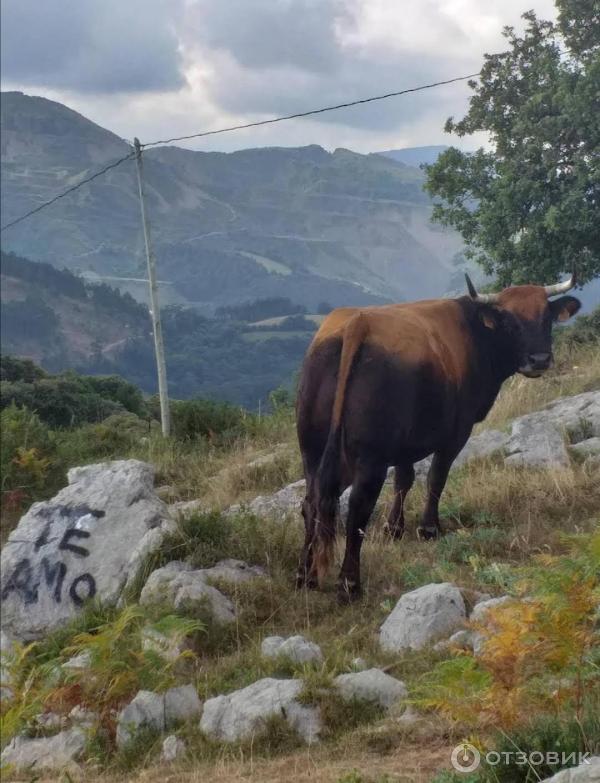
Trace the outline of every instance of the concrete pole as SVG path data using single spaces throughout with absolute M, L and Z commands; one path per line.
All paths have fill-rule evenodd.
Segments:
M 147 263 L 150 298 L 150 311 L 152 320 L 157 370 L 161 417 L 162 434 L 167 438 L 170 434 L 170 414 L 166 370 L 160 311 L 156 278 L 156 261 L 151 242 L 150 229 L 146 212 L 143 176 L 142 149 L 139 140 L 136 136 L 134 143 L 140 204 Z

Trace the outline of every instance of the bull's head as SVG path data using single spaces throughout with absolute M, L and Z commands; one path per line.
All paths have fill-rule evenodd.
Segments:
M 507 314 L 511 321 L 513 329 L 516 329 L 517 371 L 528 377 L 539 377 L 550 367 L 552 360 L 552 322 L 567 320 L 579 310 L 581 303 L 577 298 L 570 296 L 561 296 L 557 299 L 550 298 L 567 292 L 577 284 L 575 271 L 568 280 L 554 285 L 543 286 L 529 285 L 508 287 L 499 293 L 478 294 L 468 275 L 465 275 L 470 298 L 476 301 L 491 305 L 498 315 Z M 497 320 L 484 315 L 482 320 L 487 327 L 492 329 L 498 326 Z

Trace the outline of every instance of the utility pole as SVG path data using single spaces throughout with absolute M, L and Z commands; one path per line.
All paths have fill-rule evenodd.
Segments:
M 156 261 L 151 242 L 150 229 L 146 213 L 143 174 L 142 151 L 139 140 L 136 136 L 134 143 L 140 204 L 147 263 L 150 298 L 150 310 L 152 318 L 153 331 L 157 369 L 162 431 L 163 436 L 168 437 L 170 433 L 170 415 L 165 361 L 157 283 L 156 278 Z

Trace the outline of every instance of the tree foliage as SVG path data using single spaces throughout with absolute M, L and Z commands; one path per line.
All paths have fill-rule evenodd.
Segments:
M 508 51 L 486 56 L 478 81 L 469 82 L 472 92 L 468 114 L 461 120 L 448 119 L 445 130 L 463 137 L 485 132 L 492 146 L 468 154 L 450 146 L 427 171 L 427 191 L 441 199 L 434 207 L 434 219 L 458 229 L 467 243 L 467 253 L 490 274 L 495 274 L 501 284 L 525 282 L 548 283 L 576 266 L 581 282 L 600 275 L 600 7 L 597 0 L 557 0 L 558 22 L 540 21 L 532 11 L 523 15 L 527 26 L 522 36 L 511 27 L 504 28 Z

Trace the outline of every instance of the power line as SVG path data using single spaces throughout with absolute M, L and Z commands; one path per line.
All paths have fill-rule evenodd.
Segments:
M 233 126 L 150 142 L 140 144 L 143 148 L 208 136 L 280 122 L 319 114 L 399 96 L 465 80 L 479 76 L 480 72 L 472 74 L 436 82 L 385 94 L 302 112 L 250 123 Z
M 47 207 L 78 189 L 84 185 L 96 179 L 110 170 L 115 168 L 125 161 L 134 157 L 136 153 L 132 152 L 112 163 L 70 188 L 53 198 L 43 203 L 32 210 L 2 226 L 0 233 L 17 224 Z
M 142 148 L 168 144 L 175 142 L 230 132 L 319 114 L 382 100 L 474 78 L 479 76 L 479 72 L 468 75 L 453 78 L 402 90 L 339 104 L 260 121 L 233 126 L 141 144 Z M 9 222 L 0 228 L 0 233 L 14 226 L 49 206 L 126 161 L 136 156 L 134 151 L 110 164 L 79 183 L 17 218 Z

